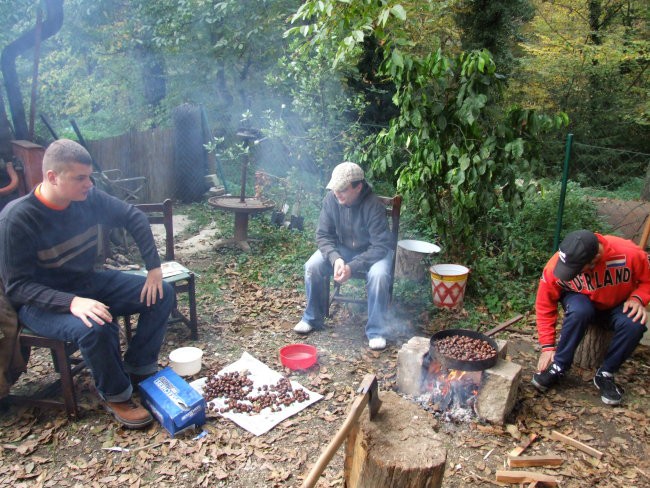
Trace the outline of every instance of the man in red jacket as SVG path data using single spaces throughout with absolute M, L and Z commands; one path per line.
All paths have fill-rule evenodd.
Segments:
M 614 374 L 635 349 L 647 328 L 646 306 L 650 300 L 650 266 L 647 254 L 631 241 L 608 235 L 604 236 L 587 230 L 579 230 L 569 233 L 544 268 L 537 293 L 536 302 L 537 325 L 539 340 L 542 350 L 538 363 L 538 373 L 533 375 L 532 384 L 543 393 L 559 381 L 572 365 L 575 352 L 590 323 L 602 323 L 614 331 L 614 335 L 602 364 L 594 376 L 594 384 L 600 391 L 602 402 L 611 405 L 621 404 L 623 390 L 614 382 Z M 556 345 L 556 327 L 558 315 L 558 302 L 563 306 L 564 314 L 560 338 Z

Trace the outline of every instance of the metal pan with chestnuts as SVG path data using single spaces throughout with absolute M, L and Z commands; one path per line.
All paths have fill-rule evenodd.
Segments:
M 497 361 L 497 345 L 495 340 L 479 332 L 463 329 L 447 329 L 436 333 L 431 337 L 429 354 L 430 358 L 435 358 L 441 362 L 445 368 L 466 371 L 481 371 L 495 365 Z

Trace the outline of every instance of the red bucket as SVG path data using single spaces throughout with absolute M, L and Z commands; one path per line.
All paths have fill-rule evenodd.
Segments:
M 432 284 L 433 302 L 437 307 L 448 308 L 458 308 L 462 306 L 464 300 L 464 296 L 469 270 L 467 267 L 456 264 L 437 264 L 430 267 L 430 272 Z

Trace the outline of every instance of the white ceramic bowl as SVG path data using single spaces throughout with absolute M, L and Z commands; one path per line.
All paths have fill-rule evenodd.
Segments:
M 202 350 L 196 347 L 182 347 L 172 351 L 169 356 L 170 366 L 174 372 L 181 376 L 190 376 L 199 372 L 201 368 L 201 359 L 203 354 Z

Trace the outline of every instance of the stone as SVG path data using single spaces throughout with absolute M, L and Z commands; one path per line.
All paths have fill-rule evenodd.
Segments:
M 499 424 L 504 424 L 506 417 L 512 410 L 516 401 L 522 374 L 522 367 L 512 362 L 499 359 L 494 367 L 487 369 L 483 371 L 482 384 L 477 397 L 475 409 L 477 414 L 480 418 L 492 423 Z
M 421 394 L 421 386 L 426 376 L 426 372 L 422 367 L 424 355 L 429 352 L 430 339 L 425 337 L 415 336 L 410 339 L 407 343 L 403 344 L 398 354 L 397 363 L 397 387 L 400 392 L 408 395 L 417 396 Z

